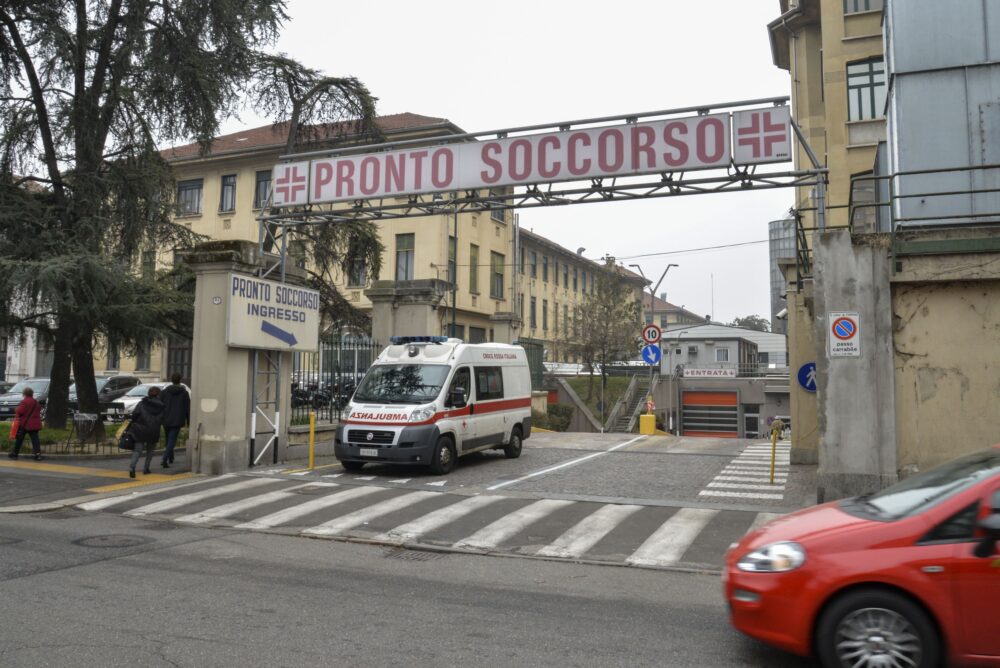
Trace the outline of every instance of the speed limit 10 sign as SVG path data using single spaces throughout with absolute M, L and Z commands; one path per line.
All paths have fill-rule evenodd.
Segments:
M 661 330 L 656 324 L 646 324 L 642 331 L 642 338 L 645 343 L 652 344 L 658 343 L 661 338 Z

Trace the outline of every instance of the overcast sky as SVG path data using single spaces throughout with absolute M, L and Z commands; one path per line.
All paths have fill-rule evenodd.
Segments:
M 780 13 L 778 0 L 715 0 L 707 3 L 670 0 L 618 2 L 515 0 L 496 2 L 428 0 L 339 3 L 317 0 L 289 0 L 289 19 L 277 48 L 328 74 L 358 76 L 379 99 L 379 114 L 407 112 L 446 118 L 469 132 L 790 94 L 789 75 L 772 64 L 766 24 Z M 669 301 L 724 322 L 748 313 L 769 317 L 767 222 L 782 216 L 793 203 L 791 188 L 520 211 L 520 224 L 573 250 L 582 246 L 592 260 L 610 253 L 627 264 L 639 263 L 654 283 L 668 263 L 676 263 L 661 287 Z M 715 251 L 681 252 L 690 249 L 754 241 L 763 242 Z M 242 126 L 255 126 L 267 121 L 244 114 Z M 230 121 L 224 131 L 236 131 L 241 125 Z M 623 259 L 653 253 L 675 254 Z

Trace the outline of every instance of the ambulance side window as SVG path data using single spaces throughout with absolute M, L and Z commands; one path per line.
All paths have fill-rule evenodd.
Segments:
M 468 403 L 471 391 L 471 379 L 469 367 L 462 367 L 456 371 L 449 388 L 446 400 L 451 407 L 463 407 Z M 457 401 L 459 390 L 462 396 L 462 401 Z
M 475 367 L 477 401 L 491 400 L 503 398 L 503 380 L 501 367 Z

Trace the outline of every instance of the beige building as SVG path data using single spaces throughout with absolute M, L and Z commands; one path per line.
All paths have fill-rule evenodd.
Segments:
M 391 285 L 417 286 L 434 313 L 419 326 L 434 331 L 404 332 L 402 323 L 394 322 L 390 331 L 376 333 L 453 335 L 471 342 L 510 341 L 527 337 L 545 344 L 550 360 L 569 359 L 565 345 L 569 322 L 602 266 L 531 232 L 522 232 L 519 240 L 513 211 L 497 208 L 453 213 L 445 196 L 441 202 L 442 214 L 375 221 L 384 247 L 380 274 L 376 280 L 369 268 L 358 264 L 346 273 L 332 277 L 340 293 L 355 307 L 371 315 L 374 298 L 385 302 L 388 287 L 393 310 L 400 296 Z M 258 215 L 267 203 L 271 185 L 271 170 L 285 151 L 287 127 L 281 124 L 258 127 L 216 138 L 209 153 L 203 155 L 196 143 L 165 150 L 162 155 L 172 164 L 177 182 L 176 199 L 180 211 L 177 220 L 197 233 L 216 240 L 259 240 Z M 174 340 L 146 351 L 136 360 L 111 351 L 95 359 L 95 369 L 126 372 L 135 370 L 147 378 L 158 378 L 190 363 L 190 342 Z M 378 122 L 386 141 L 429 140 L 464 132 L 448 120 L 407 113 L 380 117 Z M 145 269 L 174 262 L 171 256 L 151 250 L 142 257 Z M 641 290 L 640 278 L 622 269 L 624 277 Z M 302 150 L 314 150 L 330 144 L 315 141 Z M 336 137 L 338 146 L 353 141 L 350 135 Z
M 881 28 L 882 0 L 779 0 L 780 16 L 768 25 L 774 65 L 789 72 L 792 84 L 792 113 L 819 161 L 829 169 L 829 185 L 826 191 L 826 228 L 847 229 L 852 175 L 871 170 L 879 142 L 886 140 L 885 101 L 885 74 Z M 811 249 L 818 222 L 812 188 L 798 188 L 796 194 L 799 248 L 798 261 L 783 262 L 789 286 L 786 293 L 789 365 L 792 372 L 817 359 L 813 309 L 813 265 Z M 792 436 L 792 461 L 796 463 L 816 463 L 820 432 L 817 417 L 816 394 L 794 385 L 791 391 L 791 418 L 796 427 Z M 795 157 L 796 167 L 812 167 L 811 161 L 800 145 Z

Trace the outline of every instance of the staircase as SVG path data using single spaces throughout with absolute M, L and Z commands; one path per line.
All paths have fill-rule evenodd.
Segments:
M 633 428 L 635 421 L 635 417 L 640 408 L 645 405 L 645 402 L 650 389 L 650 381 L 648 375 L 637 376 L 636 382 L 630 395 L 626 396 L 623 401 L 623 406 L 618 414 L 614 423 L 611 427 L 611 431 L 616 432 L 629 432 Z

